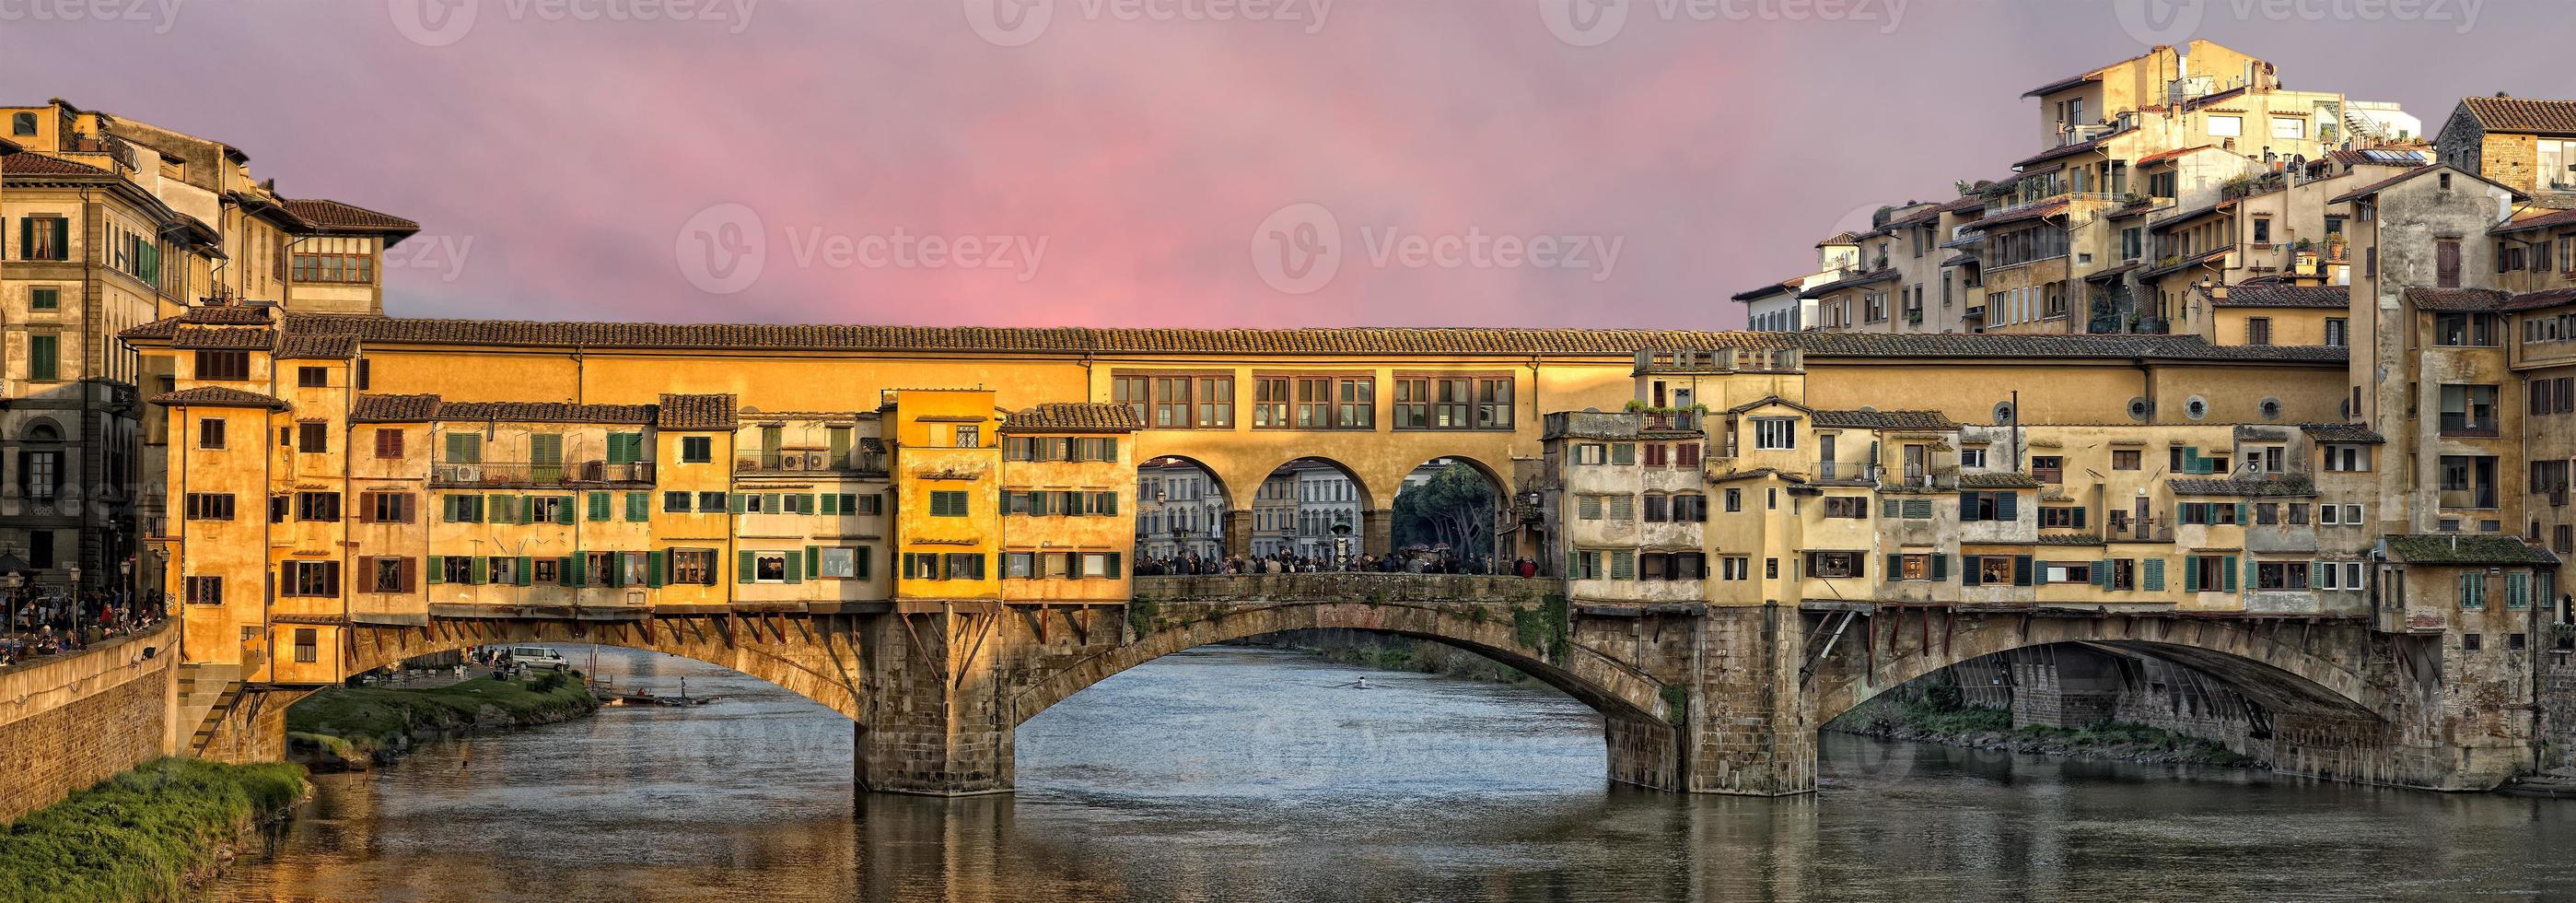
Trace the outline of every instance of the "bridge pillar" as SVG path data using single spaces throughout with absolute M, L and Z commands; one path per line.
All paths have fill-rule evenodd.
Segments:
M 1389 509 L 1370 509 L 1362 512 L 1360 554 L 1382 557 L 1392 553 L 1392 527 L 1393 511 Z
M 866 682 L 872 689 L 863 715 L 855 721 L 854 782 L 858 792 L 953 796 L 1010 791 L 1013 785 L 1013 729 L 992 662 L 1003 655 L 1007 613 L 998 603 L 897 601 L 896 611 L 878 617 L 863 630 L 867 647 Z
M 1254 531 L 1253 511 L 1247 509 L 1229 509 L 1224 514 L 1223 530 L 1226 557 L 1250 558 L 1252 554 L 1252 542 Z
M 1804 640 L 1802 619 L 1796 609 L 1774 604 L 1757 607 L 1711 607 L 1705 616 L 1684 745 L 1685 789 L 1692 792 L 1769 796 L 1809 793 L 1815 789 L 1815 731 L 1800 681 Z

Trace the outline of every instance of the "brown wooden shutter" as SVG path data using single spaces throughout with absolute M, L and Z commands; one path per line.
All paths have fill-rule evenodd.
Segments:
M 2445 239 L 2437 242 L 2437 286 L 2443 288 L 2458 288 L 2461 283 L 2461 254 L 2460 243 L 2456 240 Z

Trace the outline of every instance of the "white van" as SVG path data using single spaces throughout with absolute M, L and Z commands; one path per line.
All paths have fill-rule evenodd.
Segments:
M 513 663 L 531 669 L 569 670 L 570 666 L 569 661 L 559 652 L 553 648 L 540 646 L 516 646 L 510 648 L 507 654 Z

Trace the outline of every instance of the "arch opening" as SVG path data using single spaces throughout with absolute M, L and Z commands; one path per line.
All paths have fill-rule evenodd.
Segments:
M 1221 560 L 1225 556 L 1230 492 L 1215 470 L 1194 458 L 1170 455 L 1148 459 L 1138 465 L 1134 544 L 1140 567 L 1153 565 L 1168 574 L 1188 562 Z
M 1390 546 L 1398 561 L 1382 565 L 1381 569 L 1420 569 L 1445 573 L 1510 574 L 1512 561 L 1504 553 L 1506 535 L 1511 531 L 1502 516 L 1511 511 L 1509 483 L 1485 464 L 1463 455 L 1433 458 L 1415 467 L 1402 479 L 1392 504 Z

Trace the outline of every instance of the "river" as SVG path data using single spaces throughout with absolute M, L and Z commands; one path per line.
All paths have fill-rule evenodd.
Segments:
M 851 728 L 840 715 L 754 679 L 696 662 L 626 650 L 600 649 L 598 670 L 624 683 L 726 698 L 699 709 L 608 709 L 591 719 L 434 745 L 391 769 L 318 778 L 317 794 L 267 854 L 238 861 L 207 893 L 215 901 L 682 901 L 1476 900 L 2397 899 L 2576 895 L 2576 804 L 2376 789 L 2233 771 L 2055 760 L 1825 735 L 1821 793 L 1781 800 L 1665 795 L 1607 786 L 1599 723 L 1585 707 L 1547 690 L 1369 671 L 1370 691 L 1341 687 L 1362 672 L 1282 651 L 1215 647 L 1167 657 L 1099 684 L 1032 720 L 1018 734 L 1018 793 L 958 800 L 851 799 Z

